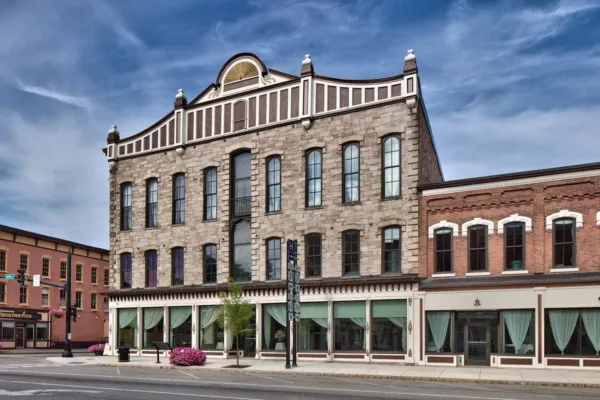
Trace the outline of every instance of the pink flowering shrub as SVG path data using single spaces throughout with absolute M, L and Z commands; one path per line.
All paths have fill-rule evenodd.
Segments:
M 61 309 L 53 309 L 49 311 L 50 312 L 48 313 L 56 318 L 61 318 L 64 316 L 65 310 Z
M 170 357 L 170 364 L 185 366 L 200 366 L 204 364 L 206 360 L 206 354 L 202 350 L 198 350 L 190 348 L 176 348 L 171 351 Z
M 96 344 L 89 347 L 88 347 L 87 351 L 90 352 L 100 351 L 104 351 L 105 344 Z

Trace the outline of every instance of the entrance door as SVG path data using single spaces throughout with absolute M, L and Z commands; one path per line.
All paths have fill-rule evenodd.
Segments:
M 465 365 L 489 365 L 490 359 L 490 328 L 489 323 L 471 323 L 465 325 L 465 338 L 464 343 L 466 344 L 465 349 Z
M 16 330 L 16 347 L 19 348 L 24 348 L 25 346 L 25 341 L 24 328 L 22 327 L 17 327 Z

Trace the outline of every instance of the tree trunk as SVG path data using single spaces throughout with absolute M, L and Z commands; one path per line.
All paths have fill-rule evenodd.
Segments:
M 239 334 L 236 334 L 236 352 L 237 364 L 237 368 L 239 368 Z

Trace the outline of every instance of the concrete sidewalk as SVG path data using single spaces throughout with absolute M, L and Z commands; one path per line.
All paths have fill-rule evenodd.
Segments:
M 17 349 L 0 349 L 0 357 L 4 355 L 31 355 L 38 356 L 45 355 L 43 356 L 57 355 L 61 355 L 65 349 L 47 348 L 39 348 L 35 349 L 31 348 L 19 348 Z M 72 349 L 72 354 L 89 354 L 86 349 Z
M 63 365 L 82 366 L 101 366 L 143 368 L 175 368 L 180 369 L 248 373 L 286 374 L 359 378 L 433 381 L 496 384 L 540 385 L 547 386 L 600 387 L 600 371 L 530 369 L 503 369 L 487 367 L 454 367 L 408 366 L 397 364 L 376 364 L 313 362 L 301 362 L 297 368 L 285 369 L 285 361 L 269 361 L 244 358 L 240 360 L 240 364 L 250 366 L 243 369 L 223 368 L 237 363 L 235 359 L 208 359 L 203 367 L 178 367 L 169 365 L 169 359 L 161 356 L 161 364 L 156 364 L 156 359 L 152 357 L 132 357 L 130 362 L 118 362 L 117 357 L 111 356 L 87 357 L 77 356 L 70 359 L 58 357 L 47 357 L 48 361 Z

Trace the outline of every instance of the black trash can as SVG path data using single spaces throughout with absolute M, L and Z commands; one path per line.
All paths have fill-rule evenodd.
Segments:
M 118 361 L 121 362 L 129 362 L 130 360 L 130 349 L 127 347 L 119 347 L 118 350 L 119 356 Z

